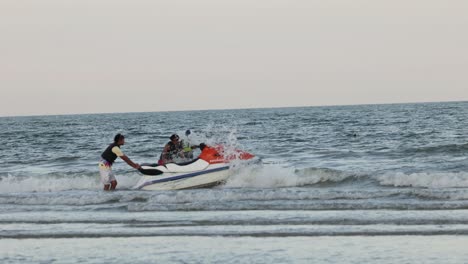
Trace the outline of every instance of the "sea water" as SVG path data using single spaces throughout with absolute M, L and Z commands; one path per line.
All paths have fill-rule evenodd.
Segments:
M 345 106 L 180 112 L 130 113 L 56 116 L 0 117 L 0 263 L 428 263 L 468 263 L 468 117 L 468 102 Z M 170 135 L 177 132 L 183 140 L 186 129 L 192 130 L 191 139 L 197 143 L 220 144 L 247 151 L 261 158 L 261 163 L 232 168 L 227 182 L 215 188 L 172 191 L 144 191 L 132 189 L 141 175 L 120 160 L 113 166 L 119 184 L 115 192 L 103 192 L 97 165 L 101 153 L 118 133 L 126 134 L 126 144 L 121 148 L 135 163 L 156 162 Z

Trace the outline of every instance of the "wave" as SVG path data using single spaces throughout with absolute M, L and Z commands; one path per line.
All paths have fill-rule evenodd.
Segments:
M 272 199 L 268 201 L 241 201 L 221 202 L 212 200 L 209 204 L 199 202 L 195 202 L 180 204 L 142 203 L 133 203 L 128 205 L 128 211 L 133 212 L 158 211 L 230 211 L 277 210 L 287 211 L 304 210 L 322 211 L 323 210 L 416 210 L 464 210 L 468 209 L 468 201 L 421 201 L 416 199 L 412 200 L 407 200 L 395 201 L 383 199 L 384 200 L 320 200 L 297 200 L 288 201 Z
M 213 189 L 201 189 L 174 191 L 150 191 L 122 190 L 114 192 L 104 192 L 100 190 L 89 190 L 25 193 L 7 193 L 0 195 L 0 204 L 7 205 L 42 205 L 46 206 L 63 205 L 95 205 L 106 204 L 112 207 L 116 204 L 126 205 L 131 204 L 138 206 L 158 206 L 164 210 L 164 208 L 178 208 L 182 209 L 197 208 L 220 208 L 226 204 L 237 203 L 237 206 L 255 207 L 255 205 L 272 203 L 273 204 L 277 201 L 288 201 L 302 203 L 332 200 L 357 200 L 376 199 L 394 196 L 401 193 L 400 190 L 377 191 L 347 190 L 331 190 L 318 188 L 313 191 L 307 188 L 287 188 L 265 189 L 241 188 L 233 189 L 222 187 Z M 413 195 L 410 191 L 405 193 Z
M 279 188 L 269 189 L 247 188 L 238 188 L 232 189 L 224 188 L 171 191 L 150 191 L 122 190 L 114 192 L 104 192 L 100 190 L 72 191 L 33 193 L 6 193 L 0 195 L 0 209 L 12 212 L 20 211 L 86 211 L 103 210 L 136 212 L 157 211 L 165 212 L 178 211 L 219 211 L 272 210 L 377 210 L 445 210 L 468 209 L 468 191 L 464 189 L 442 189 L 438 190 L 405 188 L 386 188 L 374 189 L 354 188 Z
M 385 186 L 404 187 L 413 187 L 436 188 L 464 188 L 468 187 L 468 172 L 432 172 L 412 173 L 408 174 L 399 172 L 400 173 L 387 173 L 374 177 L 380 184 Z
M 72 190 L 95 190 L 102 189 L 102 185 L 100 181 L 99 172 L 94 173 L 73 175 L 62 174 L 56 175 L 52 174 L 46 175 L 10 175 L 0 177 L 0 193 L 41 192 L 52 192 Z M 126 189 L 131 188 L 138 180 L 140 176 L 136 173 L 132 174 L 122 175 L 121 176 L 117 175 L 118 187 Z
M 339 171 L 323 168 L 308 168 L 304 169 L 284 168 L 278 165 L 271 165 L 259 166 L 254 165 L 246 167 L 235 166 L 231 169 L 232 177 L 220 188 L 271 188 L 294 187 L 300 187 L 318 184 L 331 183 L 340 183 L 353 176 Z M 52 192 L 74 190 L 98 190 L 102 188 L 100 181 L 98 172 L 88 172 L 64 173 L 52 172 L 45 175 L 40 175 L 41 171 L 34 172 L 23 172 L 18 175 L 8 174 L 4 176 L 0 176 L 0 193 L 7 193 L 30 192 Z M 135 185 L 141 175 L 137 173 L 128 172 L 130 173 L 117 174 L 118 189 L 129 189 Z
M 468 172 L 427 172 L 411 173 L 395 172 L 359 174 L 326 168 L 320 168 L 312 167 L 299 169 L 288 167 L 284 167 L 278 164 L 259 164 L 261 165 L 237 166 L 231 167 L 231 176 L 226 183 L 216 188 L 219 189 L 267 189 L 290 188 L 313 188 L 317 190 L 329 188 L 347 188 L 352 187 L 356 189 L 390 187 L 406 187 L 436 189 L 451 188 L 468 188 Z M 43 175 L 32 174 L 18 175 L 8 174 L 0 177 L 0 193 L 56 192 L 74 190 L 102 190 L 98 172 L 79 172 L 61 173 L 56 172 Z M 131 189 L 140 178 L 140 174 L 131 171 L 117 175 L 118 189 Z
M 265 226 L 261 225 L 257 226 L 234 226 L 228 225 L 226 226 L 205 227 L 202 229 L 199 227 L 165 227 L 119 228 L 117 227 L 104 229 L 95 227 L 86 231 L 78 230 L 53 230 L 35 231 L 37 230 L 23 232 L 11 231 L 0 234 L 0 239 L 44 239 L 48 238 L 52 239 L 89 238 L 124 238 L 149 237 L 211 237 L 215 238 L 224 237 L 248 237 L 273 238 L 296 237 L 332 237 L 355 236 L 363 237 L 368 236 L 374 237 L 379 236 L 441 236 L 468 235 L 468 226 L 464 225 L 443 226 L 439 225 L 424 226 L 424 228 L 417 226 L 398 226 L 384 225 L 350 226 L 346 225 L 340 226 L 318 226 L 314 225 L 296 226 Z
M 355 177 L 354 175 L 339 171 L 326 168 L 314 168 L 314 167 L 302 169 L 287 168 L 276 165 L 262 165 L 258 166 L 253 166 L 236 169 L 233 175 L 229 178 L 224 187 L 229 188 L 241 188 L 245 187 L 250 188 L 271 188 L 294 187 L 300 187 L 324 183 L 338 183 L 343 182 L 347 179 Z
M 467 150 L 468 152 L 468 143 L 464 144 L 450 144 L 431 146 L 427 146 L 415 148 L 411 148 L 404 150 L 405 155 L 406 154 L 457 154 L 461 154 L 466 153 Z
M 0 219 L 1 224 L 27 223 L 32 224 L 106 224 L 111 223 L 135 227 L 203 227 L 227 225 L 232 226 L 263 225 L 286 225 L 290 226 L 299 225 L 375 225 L 379 224 L 392 225 L 468 225 L 467 210 L 425 211 L 367 210 L 356 210 L 354 211 L 247 211 L 240 214 L 233 214 L 232 212 L 218 211 L 192 212 L 161 212 L 156 215 L 143 212 L 139 213 L 123 214 L 119 212 L 107 212 L 103 214 L 97 215 L 92 211 L 85 211 L 72 215 L 54 211 L 26 213 L 13 213 Z M 185 216 L 181 219 L 181 214 Z
M 70 205 L 89 206 L 87 209 L 114 209 L 118 208 L 134 212 L 143 211 L 164 211 L 231 210 L 308 210 L 391 209 L 402 210 L 413 209 L 418 210 L 441 209 L 468 209 L 468 192 L 458 189 L 468 187 L 468 172 L 427 172 L 409 173 L 397 172 L 375 173 L 370 172 L 357 174 L 353 172 L 317 167 L 296 168 L 283 166 L 279 164 L 264 164 L 244 166 L 239 164 L 231 169 L 232 174 L 226 183 L 214 189 L 164 192 L 129 191 L 140 178 L 134 171 L 117 175 L 118 189 L 123 190 L 112 194 L 102 192 L 98 172 L 83 171 L 60 174 L 50 172 L 45 175 L 29 174 L 22 171 L 23 175 L 0 175 L 0 193 L 13 195 L 0 195 L 0 204 L 43 205 L 46 210 L 48 206 L 61 205 Z M 228 150 L 238 147 L 236 137 L 232 135 Z M 402 197 L 407 200 L 397 200 Z M 464 148 L 468 145 L 460 145 Z

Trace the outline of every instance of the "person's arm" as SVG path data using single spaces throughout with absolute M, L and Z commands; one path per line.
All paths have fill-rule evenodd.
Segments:
M 136 169 L 140 169 L 142 167 L 139 164 L 135 163 L 132 161 L 125 155 L 123 153 L 119 147 L 114 147 L 112 150 L 113 153 L 115 154 L 127 163 L 127 164 Z
M 166 144 L 162 152 L 160 159 L 165 163 L 167 163 L 171 161 L 172 160 L 167 159 L 170 148 L 169 144 Z
M 125 155 L 121 156 L 120 158 L 123 160 L 129 165 L 134 168 L 136 169 L 140 169 L 142 167 L 139 164 L 135 163 L 129 158 Z
M 166 144 L 162 152 L 162 156 L 165 157 L 168 153 L 170 148 L 169 144 Z
M 183 153 L 186 154 L 184 153 L 190 152 L 194 149 L 198 147 L 199 146 L 192 146 L 190 142 L 191 141 L 182 141 L 181 144 L 181 151 L 185 152 Z

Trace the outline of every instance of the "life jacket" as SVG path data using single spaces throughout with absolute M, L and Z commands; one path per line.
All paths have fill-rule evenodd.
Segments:
M 114 147 L 118 147 L 121 148 L 115 143 L 111 143 L 101 155 L 101 157 L 112 165 L 115 161 L 117 159 L 117 155 L 116 154 L 112 152 L 112 150 Z

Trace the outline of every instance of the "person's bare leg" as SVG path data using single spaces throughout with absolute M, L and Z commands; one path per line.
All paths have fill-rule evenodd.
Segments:
M 114 191 L 117 185 L 117 181 L 116 180 L 112 180 L 114 181 L 111 181 L 110 188 L 111 192 L 113 189 Z

